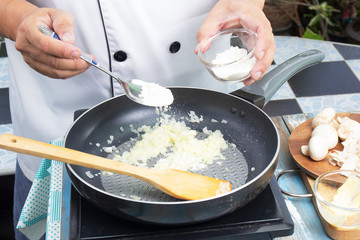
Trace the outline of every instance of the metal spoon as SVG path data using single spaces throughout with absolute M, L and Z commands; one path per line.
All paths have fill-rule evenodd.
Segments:
M 124 90 L 126 95 L 132 100 L 141 104 L 144 104 L 144 99 L 140 95 L 142 91 L 142 86 L 123 81 L 112 73 L 112 72 L 106 69 L 100 65 L 94 60 L 89 56 L 83 54 L 79 57 L 93 66 L 106 73 L 118 81 L 122 86 Z
M 115 79 L 120 83 L 123 88 L 126 95 L 132 100 L 143 105 L 154 106 L 165 106 L 169 105 L 173 102 L 173 98 L 172 94 L 170 90 L 153 83 L 149 83 L 136 79 L 136 84 L 132 83 L 133 80 L 127 81 L 122 80 L 113 73 L 99 64 L 89 56 L 85 54 L 81 54 L 80 58 L 94 66 L 98 69 L 106 73 Z M 58 40 L 60 40 L 57 34 L 48 28 L 40 25 L 38 27 L 40 31 L 46 35 Z M 159 91 L 163 93 L 166 97 L 162 99 L 155 99 L 160 97 L 158 93 Z M 147 89 L 147 94 L 144 94 L 143 89 L 145 86 Z

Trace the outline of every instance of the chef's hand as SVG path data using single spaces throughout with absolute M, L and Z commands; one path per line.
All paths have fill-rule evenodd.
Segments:
M 22 20 L 17 29 L 15 46 L 17 50 L 21 52 L 24 60 L 29 66 L 40 73 L 53 78 L 65 79 L 76 75 L 86 71 L 89 66 L 86 62 L 79 58 L 81 54 L 80 49 L 74 46 L 73 17 L 68 13 L 64 11 L 46 8 L 36 8 Z M 40 32 L 37 25 L 42 25 L 51 29 L 57 33 L 61 40 L 61 41 L 48 36 Z
M 276 48 L 274 37 L 270 23 L 262 10 L 264 5 L 264 0 L 219 0 L 217 3 L 209 13 L 206 19 L 201 27 L 198 31 L 197 36 L 198 45 L 194 52 L 197 53 L 202 42 L 219 31 L 239 27 L 247 28 L 257 33 L 257 39 L 255 55 L 257 62 L 251 72 L 251 79 L 244 81 L 244 85 L 249 85 L 262 78 L 262 77 L 270 66 L 271 65 Z

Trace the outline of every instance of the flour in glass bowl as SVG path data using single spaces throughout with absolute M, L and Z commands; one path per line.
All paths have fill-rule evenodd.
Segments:
M 142 97 L 144 100 L 143 104 L 145 105 L 158 107 L 159 106 L 167 106 L 171 105 L 174 99 L 174 98 L 171 91 L 170 90 L 155 83 L 149 83 L 138 79 L 134 79 L 133 78 L 132 83 L 138 85 L 142 87 L 141 94 L 140 92 L 139 97 Z
M 230 46 L 230 48 L 222 52 L 217 54 L 215 58 L 210 63 L 218 65 L 211 68 L 211 69 L 216 76 L 221 79 L 231 81 L 235 80 L 239 80 L 247 78 L 250 74 L 251 69 L 252 69 L 256 62 L 256 60 L 254 56 L 249 59 L 248 53 L 245 49 L 235 46 Z

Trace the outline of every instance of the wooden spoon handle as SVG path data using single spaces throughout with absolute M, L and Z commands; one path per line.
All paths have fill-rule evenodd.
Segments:
M 218 195 L 219 190 L 222 194 L 231 190 L 231 183 L 226 181 L 184 171 L 170 169 L 164 170 L 158 170 L 139 167 L 108 159 L 66 148 L 8 134 L 2 134 L 0 137 L 0 148 L 16 152 L 35 156 L 59 161 L 67 163 L 95 169 L 103 170 L 135 177 L 151 184 L 166 193 L 175 197 L 183 199 L 192 200 L 201 199 Z
M 148 170 L 152 170 L 150 169 L 142 168 L 122 163 L 122 162 L 115 161 L 105 158 L 89 154 L 71 149 L 57 146 L 42 142 L 8 134 L 2 134 L 0 137 L 0 147 L 4 149 L 16 152 L 39 157 L 48 159 L 55 160 L 62 162 L 81 166 L 89 168 L 102 170 L 136 177 L 140 175 L 148 174 Z

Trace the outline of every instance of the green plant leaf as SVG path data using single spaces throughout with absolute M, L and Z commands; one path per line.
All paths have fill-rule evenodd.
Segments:
M 320 40 L 324 40 L 322 36 L 318 34 L 313 32 L 310 28 L 306 27 L 306 29 L 303 35 L 303 38 L 312 39 Z
M 308 25 L 311 27 L 315 27 L 318 23 L 320 19 L 320 17 L 321 16 L 317 15 L 313 17 L 310 21 Z

